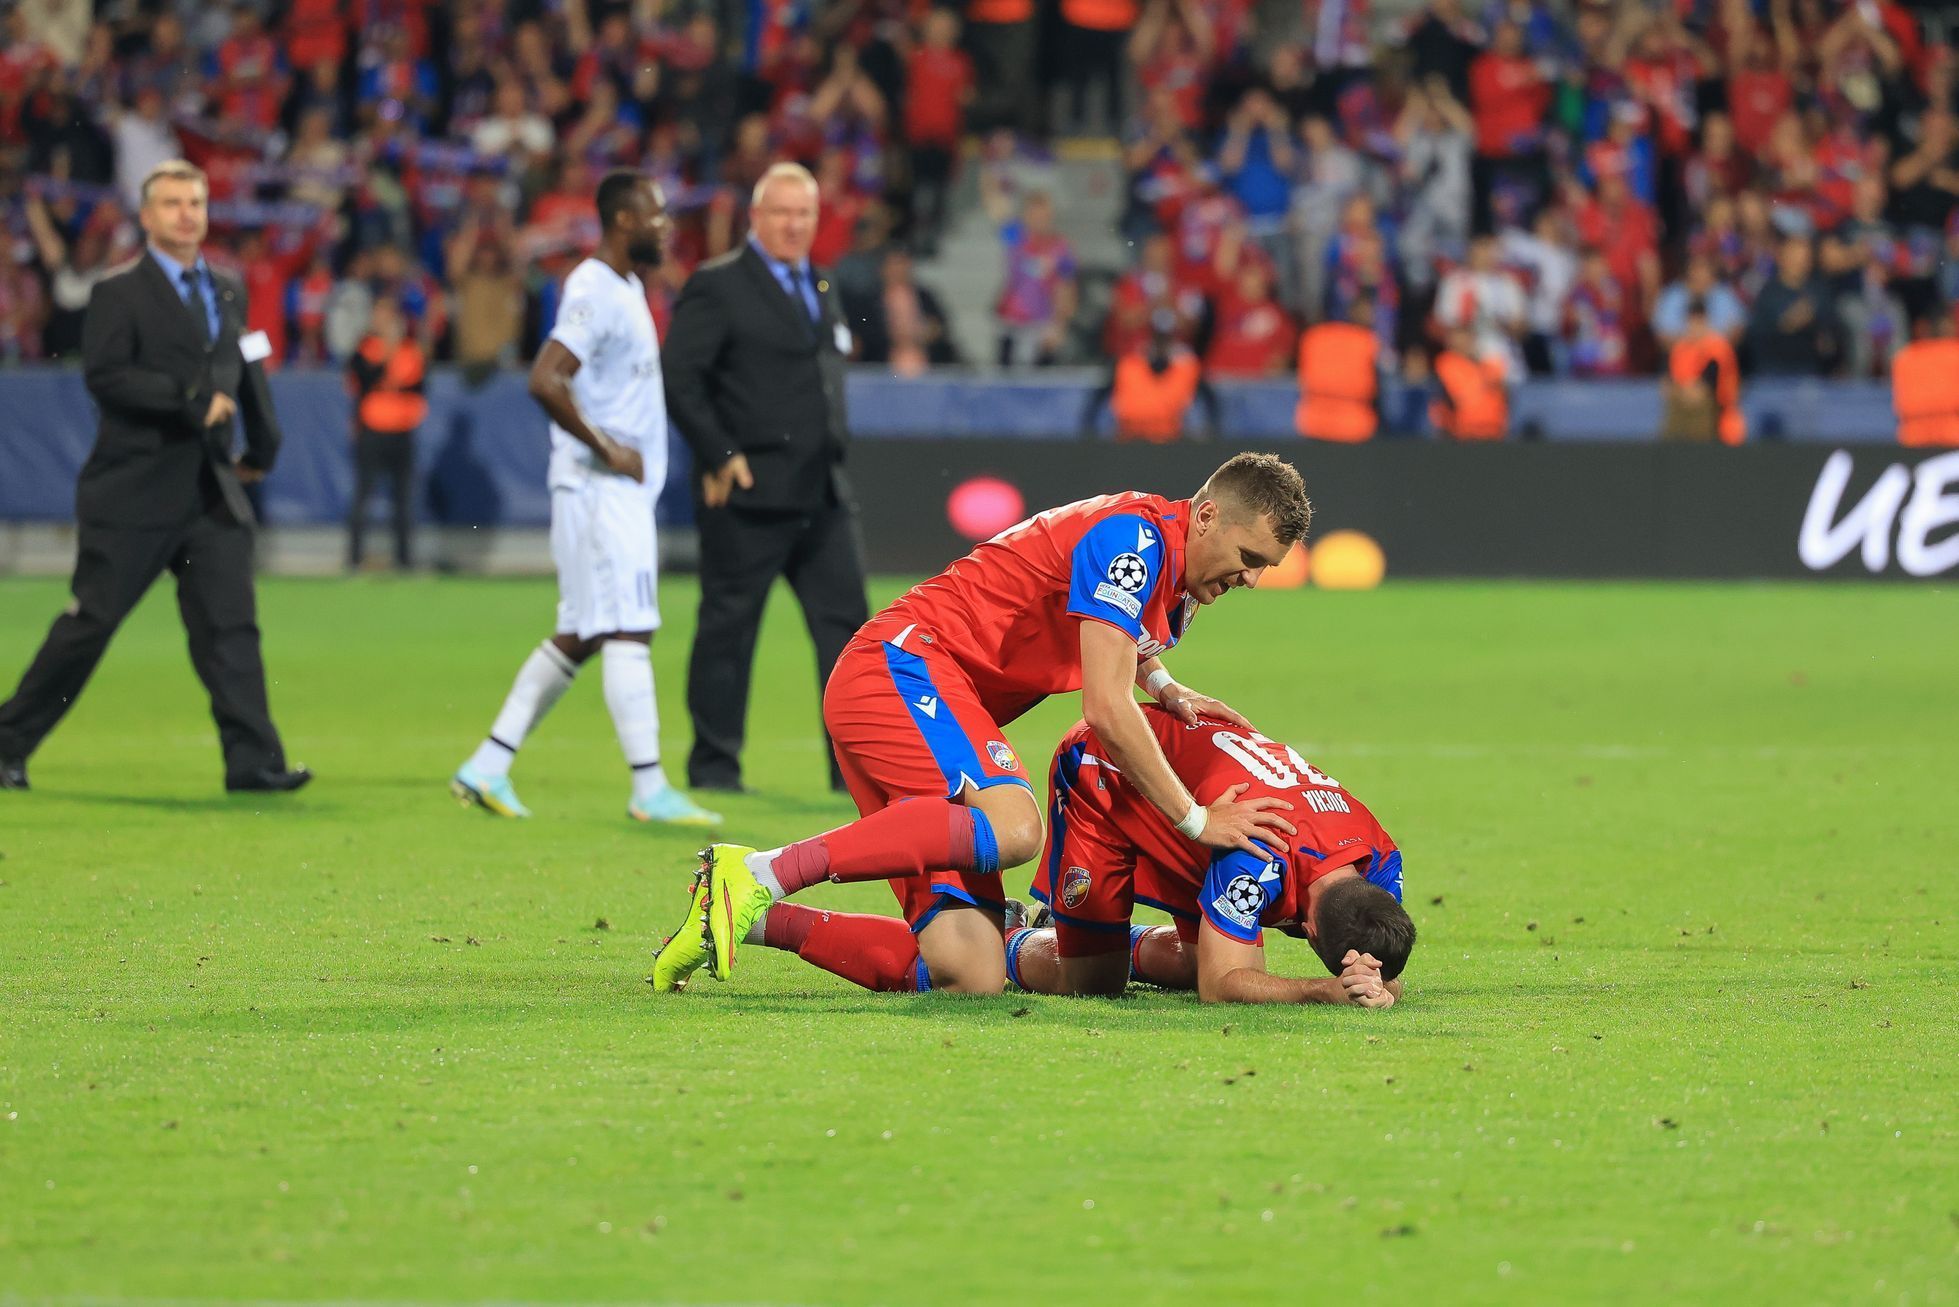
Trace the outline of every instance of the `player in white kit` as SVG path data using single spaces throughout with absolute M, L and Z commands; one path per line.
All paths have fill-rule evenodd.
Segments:
M 597 250 L 566 277 L 557 322 L 531 370 L 529 391 L 550 417 L 551 544 L 559 581 L 556 633 L 528 656 L 485 740 L 453 776 L 450 789 L 459 800 L 509 818 L 530 816 L 508 779 L 515 753 L 595 651 L 601 656 L 605 698 L 634 781 L 627 815 L 645 821 L 712 827 L 721 821 L 667 781 L 660 759 L 657 713 L 649 645 L 659 624 L 654 506 L 665 480 L 668 432 L 658 342 L 643 283 L 635 270 L 660 264 L 670 225 L 658 183 L 623 169 L 606 175 L 596 194 L 602 234 Z

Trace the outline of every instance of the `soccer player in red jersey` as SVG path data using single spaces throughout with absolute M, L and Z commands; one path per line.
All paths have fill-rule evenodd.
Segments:
M 1151 707 L 1143 712 L 1170 765 L 1202 802 L 1262 795 L 1291 801 L 1297 833 L 1288 851 L 1207 848 L 1182 836 L 1141 796 L 1086 722 L 1079 724 L 1060 742 L 1051 771 L 1048 845 L 1034 877 L 1033 894 L 1051 906 L 1053 927 L 1010 931 L 1006 956 L 1010 979 L 1036 993 L 1115 994 L 1133 977 L 1170 988 L 1196 989 L 1205 1002 L 1393 1004 L 1416 930 L 1402 907 L 1401 852 L 1365 805 L 1291 749 L 1237 722 L 1206 718 L 1191 722 Z M 1297 980 L 1266 973 L 1261 931 L 1267 925 L 1308 939 L 1332 976 Z M 1175 927 L 1132 927 L 1131 908 L 1137 901 L 1170 913 Z
M 705 852 L 686 921 L 655 958 L 655 990 L 673 990 L 703 963 L 725 980 L 744 941 L 794 951 L 806 960 L 872 989 L 999 992 L 1004 986 L 1002 869 L 1031 860 L 1042 846 L 1040 803 L 1001 729 L 1050 694 L 1081 690 L 1084 716 L 1135 789 L 1172 826 L 1206 847 L 1257 853 L 1261 844 L 1284 848 L 1289 801 L 1271 796 L 1199 804 L 1171 769 L 1133 694 L 1137 686 L 1184 721 L 1202 716 L 1244 723 L 1228 706 L 1176 683 L 1160 660 L 1185 634 L 1196 610 L 1235 588 L 1251 586 L 1304 535 L 1312 512 L 1297 470 L 1272 455 L 1245 453 L 1226 461 L 1188 501 L 1132 492 L 1089 499 L 1045 512 L 998 535 L 871 618 L 847 647 L 825 689 L 824 720 L 861 819 L 829 833 L 767 852 L 718 843 Z M 825 879 L 839 882 L 890 879 L 905 919 L 821 912 L 781 900 Z

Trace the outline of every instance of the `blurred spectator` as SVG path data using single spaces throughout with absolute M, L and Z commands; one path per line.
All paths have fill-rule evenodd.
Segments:
M 1465 441 L 1502 440 L 1509 426 L 1508 375 L 1504 356 L 1485 358 L 1478 355 L 1474 335 L 1464 327 L 1450 331 L 1446 348 L 1434 359 L 1435 384 L 1429 418 L 1440 434 L 1453 439 Z
M 1630 296 L 1614 272 L 1606 255 L 1597 249 L 1587 249 L 1581 259 L 1578 280 L 1572 290 L 1566 310 L 1565 354 L 1570 375 L 1581 377 L 1613 377 L 1626 375 L 1631 369 L 1631 329 L 1635 318 Z
M 112 103 L 107 109 L 115 161 L 115 176 L 118 190 L 125 203 L 133 207 L 139 206 L 141 181 L 159 163 L 182 156 L 182 146 L 175 130 L 166 119 L 163 94 L 152 84 L 136 91 L 133 110 Z
M 1292 204 L 1292 221 L 1297 243 L 1297 286 L 1291 290 L 1308 318 L 1315 321 L 1327 313 L 1327 270 L 1331 247 L 1345 220 L 1358 214 L 1352 235 L 1357 235 L 1362 226 L 1373 226 L 1373 206 L 1364 194 L 1366 168 L 1359 154 L 1339 141 L 1328 118 L 1313 114 L 1302 121 L 1299 133 L 1303 149 Z M 1365 205 L 1365 212 L 1350 207 L 1357 198 Z
M 1959 341 L 1954 338 L 1953 313 L 1943 309 L 1919 322 L 1916 339 L 1897 352 L 1891 363 L 1892 401 L 1898 418 L 1898 443 L 1909 447 L 1959 446 Z
M 1410 284 L 1424 288 L 1432 283 L 1437 258 L 1453 255 L 1468 242 L 1473 193 L 1471 164 L 1475 127 L 1466 109 L 1455 99 L 1444 76 L 1432 73 L 1423 84 L 1413 89 L 1396 124 L 1395 135 L 1401 152 L 1397 171 L 1405 215 L 1399 234 L 1399 253 Z
M 1490 47 L 1476 58 L 1470 67 L 1468 105 L 1476 127 L 1478 210 L 1486 222 L 1493 190 L 1500 182 L 1523 186 L 1536 196 L 1544 193 L 1544 141 L 1546 112 L 1551 104 L 1552 88 L 1535 61 L 1524 52 L 1522 28 L 1507 18 L 1496 25 Z
M 115 200 L 103 199 L 79 224 L 72 237 L 65 233 L 47 204 L 37 196 L 29 196 L 26 209 L 29 230 L 43 267 L 49 271 L 49 311 L 42 344 L 45 357 L 59 357 L 75 352 L 79 348 L 82 319 L 95 285 L 136 249 L 129 225 Z
M 1892 282 L 1902 270 L 1905 252 L 1885 214 L 1887 191 L 1881 175 L 1866 174 L 1854 182 L 1851 213 L 1820 239 L 1818 262 L 1835 295 L 1835 307 L 1844 332 L 1845 372 L 1854 379 L 1888 373 L 1890 358 L 1905 342 L 1907 323 L 1905 307 Z
M 1520 362 L 1518 343 L 1526 327 L 1524 291 L 1514 275 L 1500 264 L 1500 247 L 1495 236 L 1480 235 L 1471 242 L 1467 264 L 1447 274 L 1437 292 L 1435 310 L 1437 321 L 1446 329 L 1466 328 L 1475 340 L 1477 353 L 1483 357 L 1500 357 Z
M 1500 237 L 1503 262 L 1517 271 L 1526 289 L 1525 329 L 1521 347 L 1525 364 L 1532 375 L 1562 374 L 1569 363 L 1564 339 L 1567 308 L 1578 276 L 1579 264 L 1565 211 L 1549 206 L 1538 213 L 1529 232 L 1514 226 L 1506 227 Z
M 1748 311 L 1733 289 L 1717 280 L 1712 259 L 1704 253 L 1695 253 L 1689 257 L 1683 276 L 1663 290 L 1654 308 L 1650 325 L 1661 348 L 1669 352 L 1687 330 L 1689 305 L 1698 304 L 1712 330 L 1734 344 L 1740 343 L 1748 324 Z
M 507 238 L 472 220 L 459 228 L 446 250 L 447 279 L 455 300 L 453 355 L 469 380 L 478 380 L 496 368 L 515 362 L 526 310 L 524 283 L 513 261 Z
M 0 363 L 32 362 L 42 358 L 44 328 L 48 314 L 48 302 L 35 268 L 32 242 L 15 243 L 14 249 L 0 263 Z
M 1043 192 L 1032 192 L 1024 198 L 1019 215 L 1002 223 L 1000 233 L 1006 257 L 1005 280 L 995 308 L 1000 327 L 998 361 L 1001 366 L 1050 365 L 1061 360 L 1076 302 L 1075 261 L 1071 245 L 1055 231 L 1052 199 Z
M 909 144 L 915 211 L 914 239 L 927 257 L 933 256 L 942 233 L 966 109 L 975 99 L 972 62 L 957 47 L 959 21 L 951 9 L 935 8 L 926 16 L 921 40 L 906 62 L 905 132 Z
M 1219 406 L 1194 352 L 1176 340 L 1174 315 L 1161 314 L 1154 320 L 1148 341 L 1113 360 L 1107 381 L 1092 394 L 1083 415 L 1083 434 L 1093 432 L 1100 410 L 1106 405 L 1114 418 L 1116 440 L 1167 443 L 1181 438 L 1192 402 L 1201 400 L 1207 412 L 1201 438 L 1212 439 L 1218 434 Z
M 1117 358 L 1146 343 L 1154 314 L 1167 310 L 1176 317 L 1175 335 L 1187 343 L 1195 339 L 1203 325 L 1207 306 L 1202 290 L 1181 275 L 1171 237 L 1160 233 L 1146 238 L 1138 265 L 1124 274 L 1116 283 L 1102 338 L 1103 354 Z
M 1767 375 L 1821 376 L 1828 374 L 1839 356 L 1841 332 L 1829 287 L 1815 274 L 1811 240 L 1806 234 L 1785 236 L 1777 252 L 1776 275 L 1761 291 L 1753 306 L 1747 336 L 1748 351 L 1754 371 Z
M 1412 56 L 1412 74 L 1418 82 L 1426 83 L 1430 77 L 1440 77 L 1446 84 L 1452 97 L 1460 103 L 1470 99 L 1470 70 L 1485 41 L 1481 26 L 1466 14 L 1460 0 L 1433 0 L 1409 30 L 1406 45 Z
M 1197 0 L 1149 0 L 1128 38 L 1128 57 L 1146 94 L 1165 93 L 1185 129 L 1197 129 L 1201 124 L 1215 44 L 1212 22 Z M 1077 131 L 1085 113 L 1085 90 L 1090 80 L 1107 77 L 1111 132 L 1119 126 L 1123 71 L 1120 64 L 1120 33 L 1116 33 L 1115 63 L 1109 63 L 1109 43 L 1102 37 L 1092 39 L 1091 65 L 1085 66 L 1072 56 Z M 1103 5 L 1127 6 L 1133 15 L 1135 0 L 1063 0 L 1064 15 L 1070 4 L 1092 8 Z
M 911 253 L 901 246 L 892 246 L 883 254 L 881 291 L 868 312 L 858 320 L 859 362 L 888 364 L 894 375 L 909 377 L 922 374 L 928 366 L 954 364 L 960 361 L 951 341 L 948 317 L 936 294 L 916 282 Z
M 1737 445 L 1744 439 L 1744 419 L 1739 405 L 1740 375 L 1734 348 L 1728 337 L 1713 326 L 1706 301 L 1695 296 L 1685 304 L 1682 329 L 1669 351 L 1667 377 L 1663 380 L 1664 406 L 1660 437 L 1664 440 Z
M 1294 321 L 1274 296 L 1273 275 L 1262 260 L 1245 259 L 1234 282 L 1220 291 L 1204 365 L 1210 377 L 1261 379 L 1283 375 L 1293 355 L 1297 333 Z
M 1250 234 L 1276 259 L 1286 257 L 1279 240 L 1284 229 L 1290 198 L 1289 177 L 1295 166 L 1291 127 L 1278 103 L 1263 88 L 1253 87 L 1232 110 L 1220 148 L 1217 165 L 1226 186 L 1241 207 Z
M 554 135 L 550 120 L 528 107 L 523 83 L 515 77 L 506 77 L 498 83 L 494 96 L 492 111 L 473 129 L 471 144 L 479 154 L 493 158 L 514 157 L 521 165 L 528 162 L 525 156 L 544 156 L 552 149 Z
M 1295 413 L 1295 428 L 1302 437 L 1346 443 L 1362 442 L 1375 436 L 1379 426 L 1381 348 L 1372 325 L 1373 305 L 1363 297 L 1350 304 L 1347 322 L 1324 322 L 1308 328 L 1301 338 L 1298 356 L 1299 401 Z
M 359 570 L 363 563 L 367 509 L 375 489 L 384 478 L 389 484 L 393 510 L 394 562 L 400 571 L 409 568 L 413 511 L 413 438 L 426 416 L 426 356 L 407 334 L 407 322 L 398 304 L 385 296 L 375 302 L 368 331 L 349 363 L 349 386 L 355 397 L 355 487 L 350 507 L 348 569 Z

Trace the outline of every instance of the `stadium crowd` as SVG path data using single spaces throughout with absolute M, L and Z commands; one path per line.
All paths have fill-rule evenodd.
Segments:
M 955 15 L 915 4 L 846 0 L 811 13 L 791 0 L 754 0 L 732 25 L 714 8 L 575 0 L 542 7 L 515 0 L 291 0 L 277 5 L 99 4 L 81 0 L 19 0 L 6 14 L 0 66 L 0 217 L 10 241 L 0 268 L 0 361 L 72 353 L 92 284 L 137 249 L 136 184 L 158 161 L 182 155 L 210 173 L 214 256 L 246 279 L 253 327 L 268 332 L 277 362 L 346 361 L 367 331 L 376 299 L 397 301 L 432 355 L 482 369 L 529 355 L 552 319 L 559 280 L 598 236 L 593 186 L 608 167 L 633 165 L 660 179 L 677 218 L 676 251 L 651 294 L 660 324 L 691 268 L 740 240 L 751 186 L 772 161 L 799 159 L 823 179 L 823 217 L 814 255 L 861 305 L 865 354 L 917 367 L 945 353 L 942 309 L 912 282 L 903 238 L 929 246 L 938 225 L 974 79 Z
M 1695 309 L 1756 374 L 1873 377 L 1907 339 L 1950 311 L 1959 242 L 1959 143 L 1951 50 L 1926 41 L 1914 14 L 1889 0 L 1718 0 L 1714 3 L 1519 3 L 1482 9 L 1436 0 L 1412 19 L 1393 50 L 1369 49 L 1365 0 L 1323 0 L 1306 44 L 1276 46 L 1262 60 L 1200 0 L 1148 0 L 1129 52 L 1146 95 L 1124 143 L 1129 189 L 1125 228 L 1139 255 L 1117 288 L 1102 347 L 1120 356 L 1168 314 L 1216 377 L 1289 374 L 1298 327 L 1359 317 L 1372 325 L 1388 365 L 1419 381 L 1450 341 L 1511 375 L 1603 377 L 1661 371 Z
M 133 184 L 158 160 L 183 154 L 211 173 L 216 253 L 229 252 L 278 361 L 344 361 L 358 348 L 377 298 L 398 301 L 430 356 L 484 369 L 527 356 L 552 318 L 558 280 L 596 235 L 592 184 L 605 167 L 631 163 L 662 179 L 679 221 L 677 253 L 652 291 L 659 320 L 692 267 L 741 240 L 750 185 L 774 160 L 805 161 L 823 185 L 816 262 L 833 268 L 860 334 L 858 357 L 909 372 L 955 359 L 945 306 L 914 280 L 911 253 L 936 247 L 963 146 L 977 130 L 982 196 L 1002 227 L 1008 273 L 993 309 L 1005 364 L 1118 359 L 1168 332 L 1218 377 L 1290 375 L 1299 331 L 1320 321 L 1371 326 L 1384 371 L 1422 382 L 1450 343 L 1507 376 L 1657 373 L 1692 321 L 1732 343 L 1744 371 L 1871 377 L 1959 293 L 1959 130 L 1953 59 L 1896 0 L 1674 0 L 1654 8 L 1628 0 L 1521 0 L 1487 9 L 1434 0 L 1385 44 L 1364 0 L 1309 0 L 1286 31 L 1262 31 L 1251 0 L 1064 0 L 1048 15 L 1029 0 L 970 0 L 958 11 L 915 0 L 750 0 L 745 6 L 497 0 L 295 0 L 269 7 L 19 0 L 7 14 L 0 66 L 0 191 L 10 250 L 0 265 L 0 359 L 70 353 L 92 283 L 135 249 Z M 1086 294 L 1049 200 L 988 183 L 1048 136 L 1119 129 L 1128 190 L 1120 223 L 1135 255 L 1104 305 Z

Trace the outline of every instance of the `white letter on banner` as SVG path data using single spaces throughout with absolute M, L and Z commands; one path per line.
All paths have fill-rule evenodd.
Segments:
M 1889 537 L 1895 515 L 1913 486 L 1910 472 L 1902 465 L 1890 465 L 1858 504 L 1832 526 L 1832 522 L 1854 466 L 1851 454 L 1840 450 L 1831 454 L 1812 492 L 1799 535 L 1799 557 L 1809 569 L 1822 572 L 1844 559 L 1861 540 L 1863 563 L 1872 574 L 1882 572 L 1889 561 Z
M 1920 462 L 1916 470 L 1914 492 L 1899 521 L 1898 563 L 1911 576 L 1927 577 L 1941 574 L 1959 564 L 1959 534 L 1954 534 L 1934 545 L 1927 542 L 1932 532 L 1959 522 L 1959 494 L 1947 494 L 1948 490 L 1959 489 L 1959 450 Z

